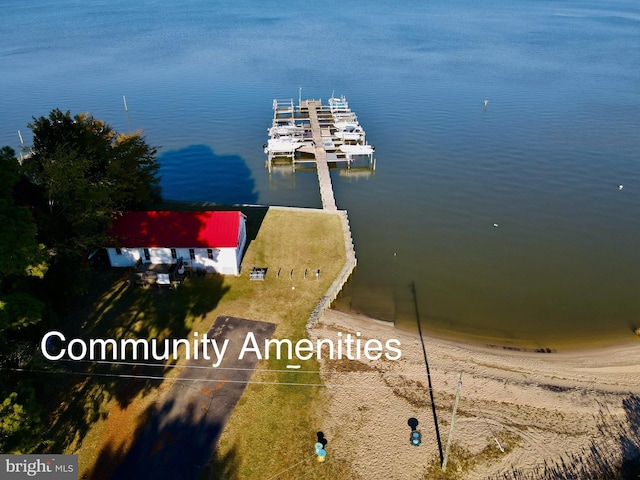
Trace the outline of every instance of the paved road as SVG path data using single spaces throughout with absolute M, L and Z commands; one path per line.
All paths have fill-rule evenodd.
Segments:
M 256 364 L 255 355 L 246 355 L 242 361 L 237 358 L 248 332 L 253 332 L 259 345 L 264 345 L 264 340 L 272 335 L 275 329 L 275 324 L 222 316 L 217 318 L 208 334 L 209 338 L 216 338 L 221 345 L 225 338 L 230 340 L 226 353 L 218 369 L 211 367 L 212 361 L 200 358 L 189 362 L 188 367 L 199 366 L 209 368 L 185 368 L 181 376 L 148 421 L 122 463 L 113 475 L 113 479 L 125 479 L 183 480 L 196 479 L 199 471 L 207 462 L 225 424 L 242 394 Z M 238 368 L 247 370 L 227 370 L 223 368 Z

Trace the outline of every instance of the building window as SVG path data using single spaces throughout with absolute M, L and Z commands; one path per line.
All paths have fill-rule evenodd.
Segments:
M 172 259 L 177 259 L 177 253 L 175 248 L 171 248 L 171 255 Z
M 207 249 L 207 254 L 209 259 L 213 260 L 214 258 L 213 254 L 213 250 L 211 249 Z
M 194 249 L 189 249 L 189 253 L 190 257 L 191 260 L 195 260 L 196 256 L 195 258 L 195 253 Z
M 120 247 L 116 247 L 115 249 L 115 253 L 118 255 L 122 255 L 122 249 Z
M 146 261 L 150 261 L 150 253 L 148 248 L 144 248 L 144 256 Z

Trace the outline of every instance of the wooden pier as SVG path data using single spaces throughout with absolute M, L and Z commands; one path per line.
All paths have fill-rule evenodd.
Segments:
M 281 164 L 290 165 L 295 172 L 296 166 L 308 164 L 316 167 L 323 209 L 330 211 L 337 211 L 329 170 L 330 166 L 345 165 L 349 171 L 356 158 L 363 157 L 368 160 L 364 166 L 357 167 L 359 172 L 371 174 L 375 169 L 374 148 L 365 142 L 364 130 L 360 126 L 354 113 L 350 110 L 344 97 L 336 98 L 332 97 L 327 105 L 323 105 L 321 100 L 300 100 L 296 107 L 291 99 L 283 101 L 274 100 L 273 105 L 274 114 L 272 126 L 269 130 L 270 141 L 264 145 L 264 151 L 268 154 L 267 167 L 271 173 L 275 165 Z
M 267 166 L 271 174 L 275 162 L 289 164 L 294 172 L 297 164 L 315 164 L 321 197 L 323 213 L 340 216 L 343 231 L 346 257 L 344 266 L 338 276 L 316 305 L 307 322 L 307 328 L 311 329 L 335 300 L 355 269 L 357 261 L 346 210 L 338 210 L 335 199 L 330 175 L 329 166 L 342 162 L 350 171 L 355 157 L 364 156 L 369 159 L 368 168 L 359 171 L 375 171 L 374 148 L 364 141 L 364 130 L 360 127 L 354 114 L 351 113 L 344 97 L 336 98 L 332 97 L 329 101 L 329 105 L 323 105 L 321 100 L 300 100 L 296 108 L 292 100 L 281 102 L 274 100 L 273 104 L 274 114 L 272 126 L 269 130 L 270 141 L 263 148 L 268 155 Z
M 317 111 L 318 105 L 316 101 L 305 101 L 306 105 L 308 109 L 312 136 L 315 147 L 315 157 L 317 168 L 317 172 L 323 209 L 333 211 L 337 211 L 327 159 L 327 156 L 322 139 L 321 129 Z

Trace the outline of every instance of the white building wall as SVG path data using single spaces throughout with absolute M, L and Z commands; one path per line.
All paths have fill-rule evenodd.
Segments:
M 124 248 L 119 249 L 120 253 L 117 253 L 117 248 L 110 247 L 106 249 L 108 254 L 111 265 L 115 267 L 128 267 L 133 266 L 137 263 L 140 258 L 140 252 L 138 249 Z
M 145 248 L 124 248 L 120 249 L 120 254 L 116 253 L 116 249 L 109 247 L 107 250 L 111 265 L 115 267 L 130 267 L 135 265 L 140 260 L 144 263 L 176 263 L 178 259 L 182 257 L 184 265 L 195 269 L 204 269 L 210 273 L 215 273 L 239 275 L 239 259 L 241 254 L 237 253 L 238 249 L 232 248 L 211 249 L 213 258 L 209 258 L 208 249 L 204 248 L 193 248 L 194 258 L 191 258 L 190 248 L 177 248 L 175 258 L 171 255 L 171 248 L 149 248 L 149 260 L 146 260 L 144 253 Z
M 237 261 L 236 248 L 224 248 L 220 250 L 219 259 L 220 269 L 221 267 L 220 273 L 226 274 L 239 275 L 239 265 Z
M 235 248 L 231 248 L 211 249 L 213 258 L 209 258 L 208 249 L 204 248 L 193 248 L 195 258 L 191 258 L 190 253 L 187 248 L 186 256 L 183 257 L 184 263 L 194 269 L 204 269 L 210 273 L 232 274 L 237 275 L 238 271 L 236 261 Z
M 238 241 L 238 247 L 235 252 L 236 256 L 236 275 L 240 274 L 239 273 L 240 267 L 244 250 L 246 243 L 246 224 L 244 216 L 241 217 L 239 232 Z
M 175 261 L 172 257 L 171 252 L 171 248 L 149 248 L 149 259 L 147 260 L 144 255 L 144 248 L 139 248 L 144 263 L 162 264 L 175 263 Z

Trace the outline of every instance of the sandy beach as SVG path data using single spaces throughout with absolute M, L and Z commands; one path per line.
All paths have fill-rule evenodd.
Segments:
M 554 465 L 564 460 L 575 464 L 578 457 L 588 463 L 586 451 L 606 451 L 609 460 L 621 459 L 622 451 L 638 452 L 640 425 L 640 340 L 631 335 L 628 342 L 606 347 L 548 353 L 517 351 L 452 342 L 427 336 L 423 337 L 429 369 L 428 375 L 420 336 L 395 329 L 391 324 L 358 315 L 329 310 L 310 332 L 311 339 L 326 338 L 336 339 L 339 332 L 355 334 L 360 331 L 362 339 L 399 339 L 403 357 L 398 360 L 322 360 L 321 366 L 329 400 L 323 413 L 323 430 L 328 441 L 327 453 L 350 462 L 361 479 L 401 479 L 432 478 L 440 467 L 440 460 L 446 451 L 456 394 L 462 373 L 462 382 L 447 468 L 449 473 L 457 472 L 457 478 L 473 479 L 500 478 L 515 470 L 534 476 L 545 464 Z M 409 418 L 417 419 L 423 442 L 417 447 L 410 445 Z

